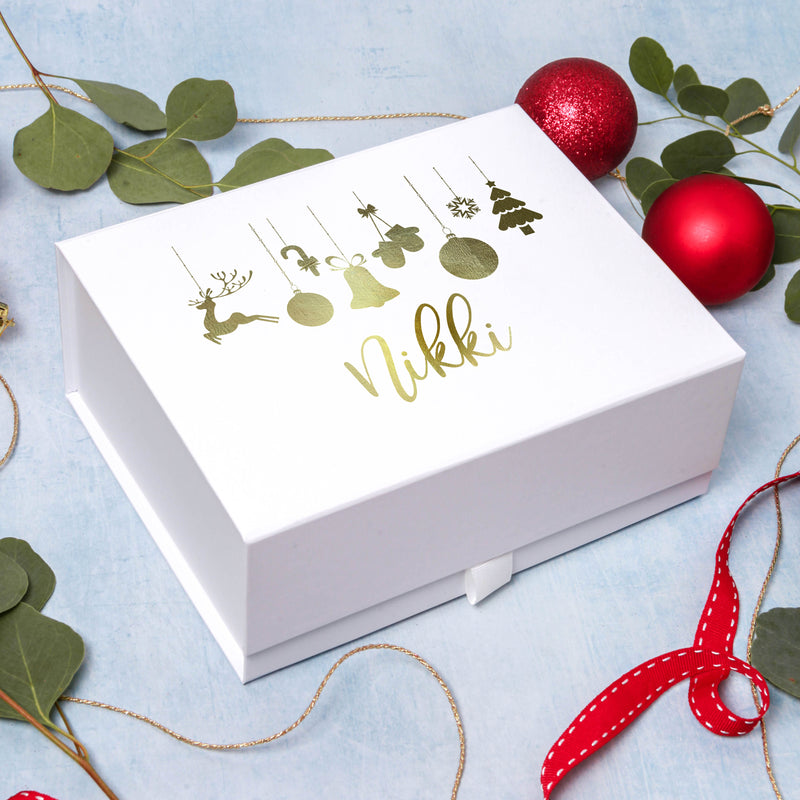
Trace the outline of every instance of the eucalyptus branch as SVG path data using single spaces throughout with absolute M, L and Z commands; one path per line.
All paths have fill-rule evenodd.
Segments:
M 754 290 L 762 288 L 776 275 L 776 265 L 800 260 L 800 195 L 771 181 L 733 174 L 726 166 L 731 160 L 744 155 L 762 156 L 790 171 L 795 178 L 800 176 L 797 150 L 800 145 L 800 110 L 795 111 L 785 128 L 777 149 L 788 157 L 783 158 L 755 141 L 751 136 L 767 127 L 779 109 L 800 93 L 800 86 L 774 106 L 758 82 L 750 78 L 739 78 L 724 89 L 702 83 L 693 67 L 685 63 L 676 69 L 661 44 L 648 37 L 640 37 L 631 45 L 629 64 L 634 79 L 640 86 L 657 95 L 677 113 L 639 124 L 646 126 L 675 119 L 689 121 L 706 129 L 686 135 L 669 144 L 662 150 L 660 162 L 639 156 L 630 159 L 625 170 L 626 185 L 647 214 L 660 195 L 681 180 L 705 173 L 728 175 L 755 188 L 777 189 L 798 203 L 798 207 L 777 205 L 768 205 L 775 233 L 775 244 L 771 263 Z M 791 321 L 800 323 L 800 271 L 797 271 L 785 287 L 784 311 Z
M 0 12 L 0 21 L 34 77 L 34 85 L 47 94 L 50 110 L 15 134 L 14 162 L 24 175 L 45 188 L 63 191 L 85 190 L 107 174 L 110 188 L 122 201 L 135 204 L 186 202 L 213 194 L 216 188 L 226 189 L 243 186 L 332 158 L 331 154 L 321 149 L 297 149 L 278 139 L 269 139 L 252 147 L 220 181 L 214 181 L 207 161 L 194 143 L 224 137 L 239 121 L 232 87 L 226 81 L 191 78 L 174 86 L 167 99 L 166 112 L 141 92 L 111 83 L 74 78 L 40 71 L 32 64 Z M 67 80 L 77 84 L 86 96 L 62 87 L 53 87 L 90 102 L 113 121 L 144 133 L 162 132 L 161 137 L 147 144 L 141 142 L 123 150 L 115 148 L 112 134 L 100 123 L 57 103 L 42 76 Z M 442 116 L 434 113 L 341 117 L 337 119 L 365 119 L 410 116 Z M 246 122 L 276 122 L 290 119 L 242 119 Z M 132 158 L 135 164 L 124 164 L 123 155 Z M 0 87 L 4 89 L 21 88 L 20 84 Z
M 11 39 L 14 45 L 27 65 L 32 74 L 34 80 L 38 86 L 48 98 L 50 102 L 58 105 L 57 101 L 41 76 L 47 73 L 41 73 L 32 63 L 14 35 L 0 10 L 0 21 Z
M 63 752 L 83 768 L 97 785 L 110 800 L 119 800 L 116 796 L 96 771 L 90 762 L 87 756 L 74 751 L 70 748 L 48 728 L 35 718 L 4 691 L 0 688 L 0 700 L 7 704 Z M 74 738 L 52 725 L 58 731 L 69 738 Z M 81 750 L 86 753 L 85 747 L 78 743 Z
M 55 703 L 55 708 L 59 716 L 60 717 L 78 755 L 84 757 L 88 762 L 89 758 L 88 752 L 81 742 L 76 738 L 72 727 L 62 709 L 59 703 Z
M 672 101 L 667 95 L 661 94 L 662 98 L 678 111 L 678 114 L 639 123 L 639 126 L 647 126 L 671 120 L 685 120 L 704 125 L 710 129 L 718 131 L 730 137 L 741 141 L 753 149 L 749 151 L 739 151 L 735 155 L 758 154 L 770 158 L 800 176 L 800 171 L 797 167 L 797 159 L 794 155 L 791 163 L 786 161 L 739 132 L 732 125 L 730 130 L 714 123 L 703 117 L 685 113 L 677 106 Z

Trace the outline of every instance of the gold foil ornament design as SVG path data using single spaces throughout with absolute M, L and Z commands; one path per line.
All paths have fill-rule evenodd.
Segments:
M 292 319 L 299 324 L 309 327 L 315 327 L 326 324 L 332 318 L 334 311 L 333 306 L 329 300 L 321 294 L 296 291 L 287 304 L 287 312 Z
M 378 215 L 376 206 L 369 204 L 364 204 L 355 192 L 352 192 L 361 206 L 357 210 L 360 216 L 371 221 L 381 239 L 376 250 L 372 251 L 372 256 L 381 259 L 386 267 L 393 268 L 403 267 L 406 263 L 404 251 L 417 252 L 423 248 L 424 243 L 419 234 L 419 227 L 404 227 L 398 224 L 391 226 Z M 377 221 L 381 222 L 387 229 L 384 235 L 378 226 Z
M 437 169 L 434 166 L 433 170 L 453 196 L 453 199 L 447 203 L 447 207 L 451 212 L 454 217 L 458 217 L 466 219 L 470 219 L 481 211 L 474 199 L 457 195 Z
M 499 258 L 495 250 L 488 244 L 480 240 L 468 237 L 459 237 L 443 224 L 431 207 L 408 178 L 404 176 L 407 183 L 434 218 L 440 226 L 447 240 L 440 250 L 439 255 L 440 262 L 444 269 L 454 276 L 468 280 L 478 280 L 489 276 L 498 268 Z
M 248 224 L 251 230 L 290 285 L 293 295 L 287 304 L 287 312 L 290 318 L 297 323 L 306 327 L 317 327 L 325 324 L 332 319 L 334 312 L 333 306 L 329 300 L 322 295 L 315 293 L 302 292 L 292 281 L 286 273 L 281 265 L 255 229 L 252 224 Z
M 198 288 L 200 295 L 199 299 L 189 301 L 189 305 L 205 312 L 203 323 L 206 330 L 204 337 L 215 344 L 221 344 L 220 337 L 234 332 L 239 326 L 256 321 L 278 322 L 278 316 L 256 315 L 246 315 L 239 312 L 233 312 L 226 320 L 217 320 L 216 315 L 216 300 L 236 293 L 249 283 L 252 277 L 252 270 L 246 275 L 239 275 L 236 269 L 230 275 L 224 271 L 210 274 L 212 278 L 222 284 L 218 294 L 212 295 L 212 288 L 203 290 L 175 248 L 173 246 L 173 251 Z
M 302 248 L 297 245 L 287 245 L 282 248 L 280 252 L 284 260 L 289 258 L 288 253 L 292 251 L 296 252 L 299 257 L 296 264 L 304 271 L 309 271 L 316 276 L 320 275 L 318 268 L 320 263 L 314 256 L 308 256 Z
M 303 249 L 298 245 L 293 244 L 288 245 L 269 218 L 267 218 L 267 222 L 281 241 L 283 246 L 280 252 L 282 258 L 289 260 L 289 252 L 295 252 L 299 257 L 296 264 L 300 267 L 301 271 L 310 271 L 313 275 L 318 277 L 320 274 L 318 268 L 320 264 L 319 260 L 312 256 L 307 255 Z
M 492 213 L 500 216 L 498 228 L 502 231 L 518 228 L 525 236 L 535 233 L 530 223 L 543 218 L 542 214 L 527 208 L 525 202 L 512 197 L 509 191 L 497 187 L 494 181 L 489 179 L 472 158 L 468 156 L 470 160 L 486 181 L 486 185 L 491 189 L 490 199 L 493 203 Z
M 465 237 L 457 237 L 450 232 L 447 241 L 440 250 L 440 261 L 445 270 L 458 277 L 471 280 L 484 278 L 493 273 L 498 265 L 499 260 L 496 251 L 489 245 L 481 240 Z
M 339 246 L 311 208 L 307 207 L 309 211 L 337 250 L 339 255 L 327 256 L 325 261 L 334 271 L 342 271 L 345 279 L 352 292 L 351 309 L 362 309 L 372 307 L 380 307 L 398 295 L 400 291 L 383 285 L 363 265 L 367 262 L 362 253 L 356 253 L 349 260 Z

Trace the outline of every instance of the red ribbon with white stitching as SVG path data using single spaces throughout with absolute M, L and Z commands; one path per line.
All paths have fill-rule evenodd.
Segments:
M 697 629 L 693 646 L 662 654 L 643 663 L 628 672 L 595 697 L 577 716 L 552 747 L 543 764 L 541 780 L 545 800 L 568 772 L 626 728 L 664 692 L 681 681 L 690 679 L 688 703 L 699 722 L 714 733 L 725 736 L 745 735 L 757 725 L 769 708 L 769 691 L 763 676 L 747 663 L 731 654 L 738 622 L 739 610 L 738 592 L 728 564 L 732 531 L 743 508 L 761 492 L 800 476 L 800 471 L 771 480 L 757 489 L 742 503 L 728 525 L 718 547 L 713 582 Z M 743 718 L 730 711 L 721 700 L 717 687 L 732 671 L 742 674 L 752 681 L 760 694 L 760 707 L 755 717 Z

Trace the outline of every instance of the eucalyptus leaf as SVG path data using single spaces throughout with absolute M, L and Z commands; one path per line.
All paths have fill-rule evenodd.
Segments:
M 0 617 L 0 688 L 36 719 L 47 725 L 54 704 L 71 682 L 84 657 L 84 645 L 80 636 L 67 625 L 47 617 L 23 601 Z M 23 719 L 19 714 L 0 700 L 0 718 Z
M 702 116 L 713 116 L 722 118 L 729 104 L 729 95 L 723 90 L 713 86 L 697 84 L 692 84 L 685 87 L 678 92 L 677 99 L 680 106 L 688 112 Z
M 113 120 L 143 132 L 151 132 L 165 129 L 167 121 L 164 112 L 160 110 L 157 104 L 142 93 L 116 84 L 79 79 L 71 79 L 82 88 L 95 105 Z
M 781 186 L 775 183 L 758 179 L 741 176 L 733 173 L 728 170 L 725 170 L 730 176 L 743 183 L 748 184 L 762 186 L 783 190 Z
M 271 138 L 257 144 L 240 154 L 233 167 L 217 184 L 221 190 L 225 191 L 296 170 L 332 159 L 333 155 L 326 150 L 297 148 L 280 139 Z
M 696 132 L 671 143 L 662 151 L 661 158 L 663 165 L 672 176 L 679 179 L 704 172 L 713 172 L 719 169 L 737 153 L 730 139 L 720 132 L 709 130 Z
M 776 269 L 773 261 L 768 267 L 764 275 L 754 287 L 749 291 L 753 292 L 757 291 L 765 287 L 776 275 Z
M 634 79 L 640 85 L 649 90 L 665 97 L 672 82 L 674 73 L 673 64 L 667 55 L 663 47 L 656 41 L 648 37 L 639 37 L 631 46 L 629 57 L 629 67 Z
M 671 179 L 669 173 L 659 164 L 649 159 L 641 157 L 634 157 L 627 163 L 625 176 L 628 187 L 635 197 L 640 198 L 649 185 L 660 180 Z
M 220 80 L 209 81 L 201 78 L 191 78 L 179 84 L 170 92 L 166 105 L 167 130 L 168 136 L 197 141 L 216 139 L 228 133 L 236 125 L 237 115 L 233 89 L 227 82 Z
M 756 80 L 749 78 L 741 78 L 727 87 L 726 91 L 730 98 L 730 102 L 723 118 L 729 123 L 755 110 L 764 105 L 769 106 L 770 102 L 767 94 Z M 735 128 L 741 134 L 751 134 L 764 130 L 769 124 L 771 117 L 763 114 L 758 114 L 736 124 Z
M 26 572 L 10 557 L 0 551 L 0 614 L 14 607 L 21 601 L 28 589 L 28 578 Z
M 797 141 L 800 136 L 800 106 L 795 111 L 779 141 L 778 150 L 782 153 L 787 154 L 791 154 Z
M 751 653 L 751 663 L 771 683 L 796 697 L 800 698 L 800 608 L 774 608 L 757 616 Z
M 12 559 L 26 573 L 27 581 L 27 591 L 22 600 L 38 610 L 42 609 L 54 591 L 56 582 L 55 575 L 49 566 L 32 548 L 27 542 L 17 538 L 7 537 L 0 540 L 0 553 Z
M 673 82 L 674 87 L 677 93 L 686 87 L 692 85 L 700 84 L 701 82 L 694 68 L 687 64 L 679 66 L 675 71 Z
M 105 128 L 77 112 L 51 102 L 49 109 L 31 124 L 17 132 L 13 143 L 14 162 L 23 174 L 43 187 L 65 191 L 86 189 L 95 183 L 105 172 L 111 160 L 114 146 L 112 137 Z
M 773 256 L 773 263 L 779 264 L 792 262 L 800 258 L 800 209 L 787 206 L 768 206 L 770 211 L 775 229 L 775 248 Z
M 136 204 L 160 203 L 169 202 L 184 203 L 211 195 L 213 191 L 210 169 L 206 161 L 192 142 L 179 139 L 158 139 L 140 143 L 115 154 L 108 172 L 109 185 L 116 196 L 125 202 Z
M 668 179 L 659 180 L 649 185 L 642 195 L 640 201 L 645 215 L 649 212 L 656 199 L 669 187 L 678 181 L 673 178 L 666 178 Z
M 800 271 L 796 272 L 787 285 L 785 292 L 785 301 L 784 306 L 786 314 L 792 322 L 800 323 Z

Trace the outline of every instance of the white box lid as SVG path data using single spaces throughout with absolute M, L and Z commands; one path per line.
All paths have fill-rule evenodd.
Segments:
M 741 350 L 614 210 L 576 170 L 517 105 L 389 144 L 63 242 L 58 245 L 245 538 L 249 543 L 529 437 L 741 359 Z M 191 306 L 206 288 L 220 289 L 213 272 L 253 276 L 237 293 L 216 300 L 219 320 L 234 314 L 278 316 L 278 323 L 258 319 L 212 341 L 204 336 L 203 311 Z M 479 240 L 496 252 L 497 269 L 481 279 L 462 278 L 443 269 L 439 251 L 450 242 L 445 226 L 459 239 Z M 425 247 L 404 251 L 405 266 L 391 269 L 372 254 L 391 226 L 416 227 Z M 329 322 L 312 328 L 297 323 L 286 311 L 294 289 L 327 297 L 335 311 Z M 518 226 L 500 230 L 503 214 L 493 213 L 492 189 L 505 190 L 541 215 L 527 236 Z M 364 298 L 365 272 L 397 293 L 379 307 L 351 308 L 354 284 Z M 297 245 L 318 259 L 320 276 L 297 266 L 298 253 L 279 254 L 285 245 Z M 480 210 L 475 216 L 453 216 L 447 205 L 455 196 L 473 200 Z M 475 338 L 473 354 L 466 358 L 448 328 L 448 303 L 457 339 Z M 417 336 L 433 351 L 443 347 L 438 370 L 424 359 Z M 407 399 L 393 388 L 384 351 L 389 352 Z M 377 396 L 363 388 L 346 362 L 372 382 Z M 358 213 L 371 203 L 376 214 Z M 423 380 L 411 380 L 409 365 Z

